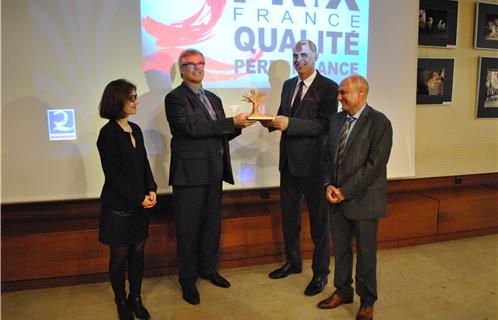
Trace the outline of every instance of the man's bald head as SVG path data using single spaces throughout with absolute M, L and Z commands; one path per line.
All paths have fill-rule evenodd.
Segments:
M 350 115 L 354 115 L 365 105 L 369 89 L 369 85 L 367 80 L 363 77 L 359 75 L 353 75 L 346 78 L 340 82 L 338 99 L 341 103 L 342 109 Z
M 341 84 L 346 81 L 350 83 L 353 89 L 357 89 L 355 90 L 362 89 L 365 93 L 365 99 L 368 94 L 369 90 L 369 86 L 368 82 L 363 76 L 359 75 L 352 75 L 342 80 Z

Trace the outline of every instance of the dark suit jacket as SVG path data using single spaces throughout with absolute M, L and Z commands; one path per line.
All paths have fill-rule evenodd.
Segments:
M 234 127 L 233 118 L 226 118 L 220 98 L 211 92 L 205 91 L 206 95 L 215 111 L 217 116 L 217 120 L 211 120 L 208 112 L 194 92 L 183 82 L 165 97 L 165 104 L 166 114 L 172 136 L 171 145 L 171 154 L 169 184 L 180 186 L 191 186 L 208 184 L 212 182 L 223 181 L 233 184 L 234 182 L 231 166 L 228 140 L 240 134 L 241 130 Z
M 291 113 L 291 105 L 292 99 L 298 80 L 297 76 L 284 82 L 281 97 L 281 103 L 277 114 L 289 117 L 289 122 L 288 129 L 282 133 L 280 144 L 280 155 L 279 168 L 281 172 L 287 161 L 291 173 L 295 176 L 300 177 L 320 176 L 320 164 L 323 144 L 329 128 L 329 123 L 331 118 L 337 111 L 337 104 L 338 87 L 336 83 L 317 72 L 316 77 L 303 98 L 299 107 Z
M 157 189 L 147 157 L 142 133 L 139 126 L 135 123 L 129 122 L 136 142 L 136 147 L 134 148 L 130 138 L 130 134 L 124 131 L 115 120 L 110 120 L 100 131 L 97 144 L 105 177 L 105 181 L 100 198 L 103 206 L 113 210 L 134 211 L 142 207 L 141 204 L 148 193 Z
M 324 151 L 324 184 L 339 187 L 346 199 L 339 205 L 347 218 L 355 220 L 378 218 L 385 216 L 386 212 L 387 192 L 387 163 L 390 155 L 392 144 L 392 126 L 386 116 L 367 105 L 354 126 L 347 141 L 344 158 L 340 172 L 340 176 L 336 176 L 336 160 L 339 136 L 347 116 L 345 112 L 340 112 L 332 120 Z

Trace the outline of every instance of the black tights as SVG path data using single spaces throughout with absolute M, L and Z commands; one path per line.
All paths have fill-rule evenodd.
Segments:
M 111 284 L 116 300 L 120 301 L 126 299 L 125 281 L 126 265 L 128 268 L 128 276 L 130 293 L 135 297 L 139 297 L 141 293 L 141 288 L 144 266 L 144 249 L 145 241 L 140 242 L 132 245 L 124 246 L 110 246 L 110 251 L 109 272 Z

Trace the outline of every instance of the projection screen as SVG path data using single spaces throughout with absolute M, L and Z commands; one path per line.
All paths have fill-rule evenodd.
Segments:
M 2 2 L 2 203 L 94 198 L 99 196 L 104 179 L 95 143 L 99 129 L 107 122 L 98 116 L 98 104 L 104 86 L 111 80 L 124 77 L 137 85 L 139 97 L 138 114 L 130 119 L 140 125 L 143 131 L 149 158 L 160 193 L 168 193 L 169 147 L 171 137 L 164 110 L 164 95 L 181 83 L 176 62 L 180 50 L 191 47 L 201 50 L 206 56 L 206 74 L 204 86 L 221 97 L 227 116 L 249 111 L 251 106 L 241 100 L 241 95 L 252 88 L 266 91 L 265 112 L 272 115 L 278 110 L 282 82 L 296 74 L 292 67 L 292 46 L 298 39 L 307 38 L 317 43 L 319 54 L 317 70 L 337 82 L 351 74 L 359 73 L 367 77 L 371 86 L 368 102 L 391 118 L 394 131 L 394 145 L 388 169 L 389 179 L 414 176 L 414 139 L 418 4 L 414 1 L 323 0 L 196 0 L 174 1 L 20 0 Z M 232 161 L 236 185 L 224 185 L 225 190 L 275 187 L 279 185 L 278 156 L 279 132 L 270 133 L 258 123 L 244 130 L 241 136 L 231 141 Z

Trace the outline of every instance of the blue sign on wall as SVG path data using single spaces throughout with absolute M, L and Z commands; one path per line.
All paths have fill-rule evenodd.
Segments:
M 54 109 L 50 110 L 47 110 L 48 126 L 49 140 L 75 140 L 76 138 L 75 113 L 74 109 Z

